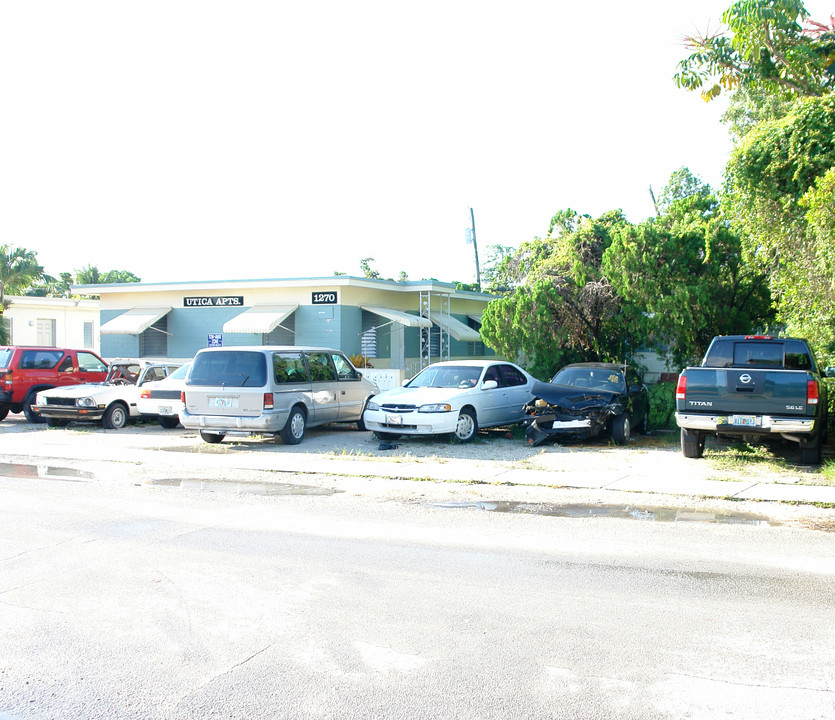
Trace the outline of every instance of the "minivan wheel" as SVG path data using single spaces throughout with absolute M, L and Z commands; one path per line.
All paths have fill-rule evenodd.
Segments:
M 207 443 L 212 444 L 216 444 L 222 442 L 225 436 L 224 434 L 220 433 L 212 433 L 204 431 L 200 431 L 200 435 L 202 440 Z
M 294 407 L 291 411 L 285 426 L 281 429 L 280 434 L 282 440 L 285 444 L 292 445 L 299 444 L 304 437 L 306 426 L 306 416 L 304 411 L 298 407 Z

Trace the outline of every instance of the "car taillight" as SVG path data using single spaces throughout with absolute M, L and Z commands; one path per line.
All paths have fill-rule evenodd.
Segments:
M 180 398 L 181 404 L 182 402 L 184 406 L 186 402 L 186 400 L 185 392 L 181 390 Z
M 807 405 L 817 405 L 819 401 L 819 389 L 818 384 L 816 380 L 811 379 L 807 381 Z
M 13 385 L 12 381 L 13 377 L 12 373 L 6 373 L 0 378 L 0 382 L 4 387 L 5 390 L 10 391 L 12 390 Z
M 265 410 L 270 410 L 274 408 L 274 400 L 273 393 L 264 393 L 264 397 L 263 406 Z
M 680 375 L 678 379 L 676 390 L 676 400 L 686 400 L 686 376 Z

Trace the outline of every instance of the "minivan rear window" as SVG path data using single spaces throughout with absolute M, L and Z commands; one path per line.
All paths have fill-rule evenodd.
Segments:
M 193 386 L 263 387 L 267 383 L 266 361 L 263 353 L 252 351 L 223 350 L 198 353 L 195 357 L 190 375 L 186 385 Z

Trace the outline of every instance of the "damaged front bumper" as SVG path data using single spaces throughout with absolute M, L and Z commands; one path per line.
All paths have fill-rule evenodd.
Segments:
M 599 423 L 595 422 L 590 418 L 573 418 L 567 419 L 552 413 L 534 415 L 522 422 L 526 427 L 526 438 L 529 445 L 537 446 L 550 441 L 578 441 L 587 439 L 598 434 L 601 428 Z

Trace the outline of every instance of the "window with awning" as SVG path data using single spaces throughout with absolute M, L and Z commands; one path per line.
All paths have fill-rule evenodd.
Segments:
M 171 311 L 171 307 L 163 308 L 134 308 L 123 313 L 101 325 L 100 330 L 100 335 L 139 335 L 165 316 Z
M 364 310 L 373 313 L 394 322 L 402 324 L 408 327 L 431 327 L 430 320 L 421 316 L 407 313 L 402 311 L 379 307 L 365 306 L 360 306 Z
M 451 316 L 430 311 L 429 316 L 432 322 L 439 326 L 455 339 L 462 342 L 477 342 L 481 341 L 481 336 L 479 332 Z
M 269 334 L 294 312 L 299 305 L 256 305 L 251 307 L 224 323 L 222 331 L 226 333 Z

